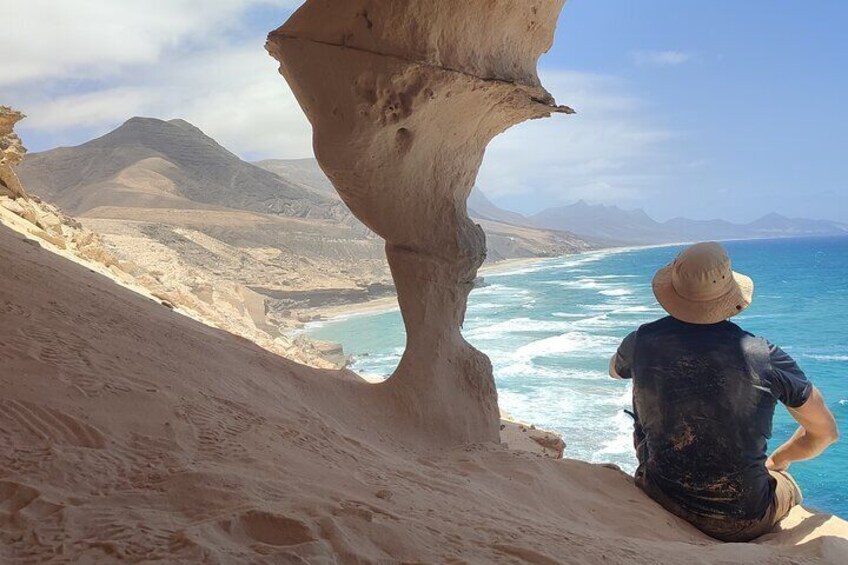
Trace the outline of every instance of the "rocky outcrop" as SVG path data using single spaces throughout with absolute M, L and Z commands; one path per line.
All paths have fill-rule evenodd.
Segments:
M 470 346 L 460 335 L 467 297 L 486 252 L 484 231 L 468 219 L 466 203 L 489 140 L 516 123 L 572 110 L 557 105 L 536 76 L 536 59 L 549 48 L 563 0 L 508 1 L 504 0 L 413 0 L 402 2 L 309 0 L 281 27 L 269 35 L 267 49 L 281 64 L 280 69 L 314 127 L 314 150 L 319 163 L 353 213 L 384 240 L 407 332 L 407 347 L 397 371 L 380 388 L 394 406 L 403 406 L 411 426 L 429 431 L 449 443 L 498 441 L 497 395 L 488 358 Z
M 532 453 L 548 458 L 562 459 L 567 446 L 561 435 L 551 431 L 540 429 L 533 425 L 518 421 L 502 411 L 501 414 L 500 433 L 502 445 L 511 449 Z
M 22 113 L 13 110 L 7 106 L 0 106 L 0 194 L 4 194 L 16 199 L 26 195 L 25 191 L 12 167 L 16 166 L 22 160 L 26 150 L 17 134 L 14 133 L 14 125 L 25 117 Z

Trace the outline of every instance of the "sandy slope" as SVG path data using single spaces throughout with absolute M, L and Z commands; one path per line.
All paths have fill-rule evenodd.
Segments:
M 453 563 L 508 562 L 557 563 L 845 563 L 848 558 L 848 525 L 836 518 L 797 511 L 786 521 L 791 528 L 753 545 L 724 545 L 712 541 L 662 511 L 617 471 L 574 461 L 555 461 L 493 445 L 427 452 L 427 438 L 396 424 L 393 407 L 377 405 L 379 395 L 361 395 L 366 384 L 347 373 L 309 369 L 278 357 L 246 341 L 195 322 L 40 247 L 5 228 L 0 228 L 0 505 L 0 563 L 148 561 L 226 563 L 432 562 Z

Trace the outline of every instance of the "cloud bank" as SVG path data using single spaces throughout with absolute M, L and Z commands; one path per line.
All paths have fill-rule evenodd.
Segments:
M 296 0 L 229 0 L 223 3 L 200 0 L 172 0 L 152 6 L 149 1 L 88 0 L 63 3 L 29 0 L 16 7 L 16 24 L 0 37 L 0 50 L 16 54 L 0 76 L 5 101 L 24 111 L 30 117 L 21 124 L 20 132 L 40 140 L 55 140 L 56 144 L 75 144 L 109 131 L 134 115 L 187 119 L 236 152 L 248 156 L 293 155 L 311 155 L 310 129 L 290 90 L 276 71 L 276 64 L 264 50 L 264 35 L 277 23 L 282 23 L 292 8 L 301 3 Z M 249 25 L 251 10 L 262 10 L 272 19 L 262 27 Z

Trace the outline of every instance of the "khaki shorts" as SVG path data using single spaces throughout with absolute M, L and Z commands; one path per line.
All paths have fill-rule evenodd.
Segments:
M 788 472 L 782 471 L 769 471 L 771 475 L 777 482 L 775 493 L 775 516 L 773 525 L 785 517 L 794 506 L 799 505 L 803 502 L 803 495 L 799 486 L 792 476 Z
M 769 471 L 776 483 L 773 501 L 761 519 L 739 521 L 697 516 L 685 511 L 645 479 L 644 472 L 640 473 L 641 468 L 636 474 L 636 484 L 652 498 L 670 512 L 684 519 L 703 532 L 712 537 L 727 542 L 748 542 L 771 531 L 777 523 L 787 515 L 791 509 L 803 501 L 802 493 L 796 481 L 786 472 Z

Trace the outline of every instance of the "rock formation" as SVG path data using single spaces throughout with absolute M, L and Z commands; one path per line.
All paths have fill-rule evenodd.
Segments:
M 460 333 L 468 294 L 485 255 L 484 231 L 468 219 L 466 204 L 486 147 L 493 137 L 519 122 L 572 110 L 557 105 L 536 76 L 536 61 L 551 46 L 556 20 L 565 0 L 466 0 L 410 0 L 405 2 L 309 0 L 281 27 L 270 34 L 266 48 L 281 64 L 281 69 L 314 128 L 314 150 L 319 163 L 353 213 L 386 241 L 386 253 L 396 285 L 407 334 L 406 352 L 392 377 L 377 389 L 395 406 L 404 407 L 409 425 L 451 443 L 498 441 L 497 395 L 488 358 L 465 342 Z
M 26 150 L 22 144 L 20 139 L 14 132 L 14 127 L 16 123 L 25 117 L 22 113 L 13 110 L 7 106 L 0 106 L 0 193 L 8 195 L 14 198 L 18 198 L 26 194 L 19 180 L 12 167 L 17 165 L 22 160 Z

